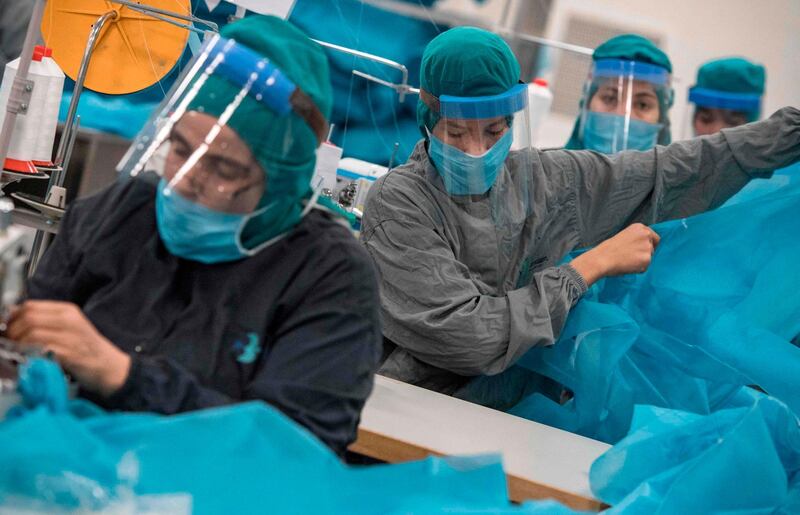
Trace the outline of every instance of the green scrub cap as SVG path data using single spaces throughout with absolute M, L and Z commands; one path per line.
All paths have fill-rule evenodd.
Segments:
M 713 60 L 706 63 L 699 68 L 697 76 L 697 82 L 694 87 L 726 93 L 739 93 L 763 95 L 765 87 L 766 72 L 763 66 L 739 57 L 731 57 Z M 756 121 L 760 115 L 760 110 L 747 112 L 748 121 Z
M 592 56 L 593 61 L 605 59 L 621 59 L 650 64 L 663 68 L 672 74 L 672 65 L 669 57 L 650 40 L 637 34 L 624 34 L 611 38 L 596 48 Z M 667 111 L 672 105 L 674 99 L 670 93 L 669 98 L 664 98 L 663 94 L 659 93 L 659 105 L 662 112 L 660 123 L 664 124 L 664 128 L 660 132 L 658 138 L 658 144 L 665 145 L 671 142 L 670 122 Z M 579 136 L 580 128 L 580 114 L 576 121 L 570 138 L 564 148 L 571 149 L 585 149 L 584 145 Z M 583 108 L 583 103 L 588 99 L 582 99 L 579 107 Z M 589 91 L 589 98 L 594 95 L 594 91 Z
M 672 73 L 672 65 L 667 55 L 648 39 L 642 36 L 635 34 L 624 34 L 611 38 L 596 48 L 593 54 L 593 61 L 604 59 L 619 59 L 628 60 L 651 64 L 661 67 Z
M 301 200 L 311 196 L 310 182 L 315 166 L 318 143 L 317 136 L 305 120 L 293 112 L 287 116 L 278 115 L 263 103 L 247 95 L 228 123 L 248 146 L 267 175 L 266 188 L 258 207 L 271 206 L 266 211 L 249 222 L 243 234 L 243 243 L 250 248 L 288 230 L 298 222 L 303 208 Z M 273 16 L 250 16 L 225 26 L 220 32 L 221 36 L 232 39 L 265 57 L 311 98 L 326 120 L 330 118 L 332 99 L 328 61 L 321 47 L 288 21 Z M 221 76 L 212 74 L 188 108 L 219 116 L 241 89 Z
M 482 29 L 471 27 L 457 27 L 440 34 L 429 43 L 424 52 L 421 65 L 420 88 L 437 98 L 442 95 L 463 96 L 486 96 L 504 93 L 519 82 L 520 68 L 516 58 L 507 44 L 497 35 Z M 439 119 L 439 114 L 435 113 L 420 99 L 417 105 L 417 121 L 422 136 L 427 139 L 428 135 L 426 129 L 432 131 Z

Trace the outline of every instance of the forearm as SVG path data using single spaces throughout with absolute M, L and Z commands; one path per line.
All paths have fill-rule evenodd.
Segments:
M 768 177 L 772 171 L 800 160 L 800 110 L 785 107 L 767 120 L 723 131 L 717 134 L 674 143 L 666 147 L 658 147 L 646 152 L 623 152 L 610 156 L 589 152 L 552 151 L 541 154 L 547 165 L 562 170 L 574 193 L 576 218 L 582 246 L 593 245 L 612 236 L 624 227 L 636 222 L 650 225 L 661 221 L 691 216 L 718 207 L 755 177 Z
M 418 359 L 434 366 L 465 376 L 497 374 L 505 370 L 532 347 L 551 345 L 557 340 L 569 311 L 586 290 L 585 280 L 569 265 L 547 268 L 535 274 L 530 285 L 510 292 L 503 296 L 456 294 L 451 302 L 434 309 L 423 308 L 436 303 L 416 301 L 414 310 L 409 312 L 407 304 L 401 305 L 384 294 L 385 333 L 387 337 L 408 351 Z
M 152 356 L 132 356 L 128 376 L 121 388 L 111 395 L 98 400 L 106 408 L 127 411 L 148 411 L 166 414 L 171 414 L 235 403 L 235 399 L 213 389 L 203 386 L 197 378 L 187 370 L 170 359 Z

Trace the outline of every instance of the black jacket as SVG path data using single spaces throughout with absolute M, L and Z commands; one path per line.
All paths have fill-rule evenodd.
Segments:
M 312 210 L 289 235 L 253 256 L 236 262 L 208 265 L 175 257 L 167 251 L 157 232 L 154 207 L 155 187 L 140 179 L 116 184 L 100 194 L 73 203 L 64 218 L 59 233 L 30 282 L 29 298 L 71 301 L 77 304 L 101 333 L 133 358 L 129 376 L 122 389 L 107 399 L 91 399 L 110 409 L 157 412 L 168 414 L 226 404 L 242 400 L 262 399 L 305 426 L 341 456 L 355 437 L 360 411 L 370 391 L 381 352 L 377 282 L 371 259 L 347 230 L 321 210 Z

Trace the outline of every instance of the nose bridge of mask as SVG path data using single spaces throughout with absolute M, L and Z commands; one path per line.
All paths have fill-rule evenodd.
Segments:
M 478 159 L 484 158 L 499 144 L 502 139 L 502 137 L 486 150 L 479 154 L 474 154 L 464 151 L 457 147 L 444 141 L 443 139 L 439 138 L 426 128 L 426 131 L 430 140 L 436 140 L 437 143 L 442 146 L 443 150 L 454 153 L 457 155 L 462 155 L 467 158 Z M 509 129 L 504 136 L 510 132 Z
M 442 179 L 446 189 L 451 195 L 483 195 L 494 185 L 498 172 L 506 158 L 511 146 L 513 134 L 510 130 L 482 156 L 473 156 L 443 142 L 432 134 L 430 136 L 429 155 Z
M 583 134 L 584 146 L 588 149 L 594 150 L 609 154 L 624 150 L 647 150 L 653 147 L 656 143 L 659 131 L 663 128 L 663 124 L 656 124 L 636 119 L 611 113 L 587 111 Z

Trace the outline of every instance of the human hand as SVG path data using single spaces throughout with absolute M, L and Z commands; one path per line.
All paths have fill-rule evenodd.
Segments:
M 107 396 L 118 390 L 124 383 L 127 378 L 130 367 L 130 357 L 102 335 L 75 304 L 57 301 L 26 301 L 11 314 L 6 333 L 7 337 L 21 345 L 39 346 L 46 352 L 52 353 L 61 366 L 68 372 L 86 389 Z
M 624 229 L 614 236 L 604 241 L 589 251 L 574 259 L 571 264 L 584 278 L 589 286 L 603 277 L 645 272 L 650 265 L 653 253 L 660 241 L 658 234 L 648 227 L 640 223 L 636 223 Z

